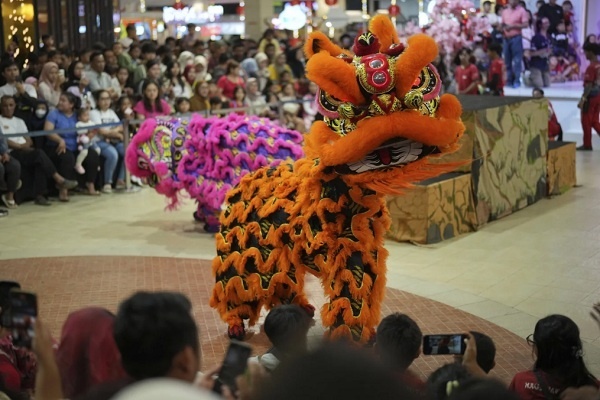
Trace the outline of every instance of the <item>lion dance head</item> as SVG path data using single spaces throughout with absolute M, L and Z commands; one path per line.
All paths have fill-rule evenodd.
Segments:
M 455 168 L 456 164 L 429 163 L 430 159 L 456 150 L 458 140 L 465 130 L 460 118 L 462 110 L 457 98 L 447 94 L 440 96 L 442 82 L 432 62 L 439 53 L 435 41 L 426 35 L 416 35 L 408 39 L 408 45 L 401 44 L 394 27 L 385 15 L 373 17 L 368 31 L 356 37 L 352 53 L 335 45 L 321 32 L 312 33 L 305 46 L 308 61 L 306 67 L 306 76 L 320 87 L 316 102 L 324 120 L 315 122 L 306 138 L 305 151 L 309 157 L 318 158 L 321 164 L 331 168 L 351 182 L 364 185 L 382 193 L 396 193 L 416 181 L 430 178 Z

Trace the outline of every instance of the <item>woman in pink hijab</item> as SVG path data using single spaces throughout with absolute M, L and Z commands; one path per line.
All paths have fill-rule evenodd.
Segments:
M 57 64 L 53 62 L 46 62 L 43 67 L 38 83 L 38 92 L 39 98 L 45 100 L 51 110 L 56 108 L 62 92 L 61 87 L 65 80 L 64 74 L 59 74 L 59 69 Z
M 113 337 L 113 328 L 115 316 L 105 308 L 89 307 L 71 313 L 63 326 L 61 338 L 56 358 L 61 378 L 63 391 L 65 398 L 73 398 L 86 393 L 96 385 L 124 380 L 128 378 L 121 365 L 120 354 Z

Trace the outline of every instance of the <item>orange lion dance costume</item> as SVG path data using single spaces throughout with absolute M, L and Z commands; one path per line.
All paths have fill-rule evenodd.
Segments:
M 322 321 L 330 338 L 347 338 L 363 343 L 370 341 L 380 318 L 380 309 L 385 289 L 387 252 L 384 247 L 384 235 L 391 224 L 384 196 L 399 193 L 414 182 L 430 178 L 453 169 L 456 165 L 430 164 L 427 159 L 457 150 L 457 142 L 464 130 L 460 102 L 452 95 L 439 96 L 441 84 L 437 71 L 431 64 L 438 52 L 436 43 L 424 34 L 410 37 L 407 46 L 402 45 L 390 20 L 385 15 L 372 18 L 369 30 L 354 41 L 353 54 L 336 46 L 321 32 L 312 33 L 305 46 L 307 77 L 319 86 L 318 105 L 325 119 L 314 123 L 305 139 L 306 157 L 291 164 L 263 168 L 246 176 L 226 195 L 226 209 L 220 217 L 221 230 L 217 235 L 217 255 L 212 264 L 216 282 L 209 302 L 227 324 L 229 337 L 241 339 L 245 336 L 244 319 L 254 326 L 262 308 L 291 303 L 301 305 L 312 317 L 315 311 L 303 292 L 305 272 L 320 278 L 329 301 L 321 310 Z

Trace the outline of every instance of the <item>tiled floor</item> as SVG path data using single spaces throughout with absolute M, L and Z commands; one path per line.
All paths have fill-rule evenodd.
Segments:
M 208 299 L 214 281 L 211 275 L 210 262 L 186 258 L 113 256 L 78 256 L 74 257 L 30 258 L 3 261 L 3 277 L 19 281 L 25 289 L 39 293 L 39 303 L 40 313 L 55 335 L 59 336 L 61 326 L 69 312 L 90 305 L 102 306 L 115 312 L 119 301 L 138 290 L 173 290 L 183 292 L 192 300 L 194 307 L 193 313 L 201 331 L 201 342 L 204 370 L 214 367 L 222 360 L 227 346 L 226 326 L 218 317 L 217 313 L 208 306 Z M 403 312 L 414 317 L 424 333 L 446 333 L 477 330 L 492 336 L 498 348 L 497 363 L 492 375 L 509 382 L 515 373 L 530 366 L 532 359 L 524 339 L 480 318 L 441 303 L 394 289 L 388 289 L 382 313 Z M 414 371 L 425 377 L 452 358 L 447 356 L 421 356 L 414 365 Z M 255 353 L 259 354 L 267 349 L 268 340 L 260 328 L 263 318 L 258 324 L 250 330 L 248 342 L 252 345 Z M 309 300 L 319 308 L 325 301 L 319 282 L 310 276 L 306 289 Z M 320 339 L 324 330 L 317 319 L 310 332 L 313 342 Z

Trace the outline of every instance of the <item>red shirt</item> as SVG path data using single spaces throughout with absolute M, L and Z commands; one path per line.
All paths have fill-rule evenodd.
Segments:
M 488 82 L 491 82 L 494 75 L 499 75 L 499 79 L 498 83 L 495 88 L 490 89 L 497 90 L 503 90 L 505 83 L 504 79 L 505 71 L 505 66 L 503 61 L 500 57 L 492 61 L 489 68 L 488 75 Z
M 600 75 L 600 62 L 592 62 L 587 68 L 584 74 L 584 86 L 587 84 L 592 83 L 592 84 L 596 83 Z
M 506 7 L 502 12 L 501 16 L 503 24 L 507 26 L 521 25 L 529 23 L 529 15 L 525 9 L 522 6 L 518 5 L 514 8 L 510 6 Z M 504 33 L 505 37 L 510 38 L 522 34 L 522 28 L 512 28 L 510 29 L 504 29 Z
M 236 83 L 232 82 L 225 74 L 217 81 L 217 86 L 222 89 L 222 94 L 229 99 L 234 99 L 234 92 L 236 87 L 239 86 L 245 88 L 244 80 L 239 76 Z
M 7 355 L 0 353 L 0 377 L 4 382 L 6 388 L 15 392 L 19 392 L 22 390 L 21 385 L 21 375 L 18 369 L 16 368 Z
M 471 83 L 479 81 L 479 72 L 477 68 L 474 64 L 470 64 L 465 68 L 461 65 L 457 66 L 455 70 L 455 79 L 457 83 L 459 92 L 461 92 L 467 88 Z M 463 94 L 478 94 L 478 88 L 476 84 L 468 93 L 460 93 Z
M 542 400 L 546 399 L 543 391 L 533 371 L 524 371 L 516 374 L 513 378 L 508 389 L 514 392 L 523 400 Z M 559 392 L 565 388 L 558 384 L 554 379 L 547 374 L 540 371 L 539 373 L 547 386 L 549 391 L 554 395 L 557 396 Z

